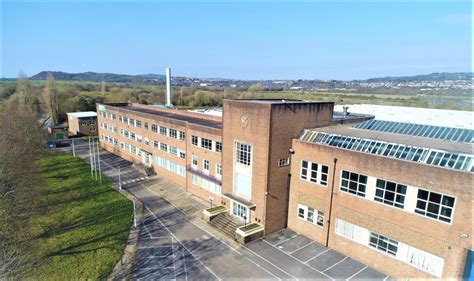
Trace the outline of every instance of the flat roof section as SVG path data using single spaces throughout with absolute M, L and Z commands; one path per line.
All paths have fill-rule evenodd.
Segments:
M 254 103 L 273 104 L 295 104 L 314 103 L 333 103 L 331 102 L 311 101 L 306 100 L 288 99 L 227 99 L 231 101 L 241 102 Z
M 131 106 L 127 105 L 128 106 L 116 106 L 112 105 L 112 107 L 116 107 L 131 111 L 143 113 L 161 117 L 182 121 L 192 124 L 219 129 L 222 129 L 222 122 L 199 118 L 190 116 L 182 115 L 170 112 L 160 111 Z
M 86 111 L 84 112 L 76 112 L 66 113 L 69 115 L 78 118 L 95 117 L 97 117 L 97 113 L 92 111 Z

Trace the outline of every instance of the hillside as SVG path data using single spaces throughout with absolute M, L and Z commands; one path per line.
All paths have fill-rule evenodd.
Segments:
M 164 82 L 164 75 L 155 74 L 135 75 L 118 74 L 110 73 L 98 73 L 94 72 L 74 73 L 69 73 L 58 71 L 43 71 L 29 78 L 31 80 L 46 80 L 49 72 L 54 76 L 55 80 L 66 81 L 72 81 L 95 82 L 103 82 L 126 83 L 157 83 Z

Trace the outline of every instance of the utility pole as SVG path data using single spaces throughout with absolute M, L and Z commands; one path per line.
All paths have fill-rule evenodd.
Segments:
M 134 226 L 136 229 L 137 225 L 136 212 L 135 208 L 136 210 L 136 201 L 135 203 L 136 197 L 134 196 L 132 197 L 133 207 L 134 222 Z
M 118 170 L 118 176 L 119 186 L 119 190 L 122 190 L 121 175 L 121 170 L 119 165 Z
M 90 160 L 91 174 L 92 179 L 93 177 L 93 168 L 92 155 L 91 144 L 90 140 L 91 142 L 90 135 L 88 140 L 89 150 Z
M 73 157 L 76 157 L 75 151 L 74 140 L 73 138 L 72 141 L 72 145 Z
M 99 175 L 100 183 L 102 183 L 101 168 L 100 161 L 100 148 L 99 141 L 97 141 L 97 150 L 98 166 L 98 171 Z

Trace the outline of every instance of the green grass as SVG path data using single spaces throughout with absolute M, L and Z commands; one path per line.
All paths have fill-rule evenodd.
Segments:
M 208 212 L 212 214 L 220 212 L 227 210 L 227 208 L 223 206 L 217 206 L 215 207 L 214 207 L 206 209 Z
M 36 237 L 32 244 L 37 251 L 32 251 L 41 262 L 27 271 L 27 276 L 34 279 L 49 280 L 106 279 L 112 269 L 123 253 L 126 243 L 133 216 L 132 203 L 122 195 L 113 189 L 110 182 L 104 177 L 102 184 L 91 179 L 89 166 L 81 160 L 65 154 L 50 153 L 39 160 L 40 171 L 45 180 L 47 194 L 42 198 L 38 198 L 47 204 L 47 212 L 32 218 L 32 232 Z
M 91 142 L 92 141 L 98 141 L 99 139 L 99 137 L 97 136 L 82 136 L 81 139 L 85 141 L 88 141 L 90 137 Z
M 241 229 L 239 230 L 242 230 L 244 232 L 249 232 L 260 227 L 261 227 L 261 225 L 257 223 L 252 223 L 247 225 L 239 228 Z

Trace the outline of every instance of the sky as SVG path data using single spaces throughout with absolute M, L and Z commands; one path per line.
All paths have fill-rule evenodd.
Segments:
M 89 71 L 127 74 L 164 73 L 166 67 L 171 67 L 173 75 L 207 78 L 262 79 L 334 79 L 349 80 L 376 77 L 424 74 L 435 72 L 457 72 L 472 71 L 472 9 L 470 1 L 462 2 L 310 2 L 293 3 L 269 2 L 150 2 L 133 3 L 129 2 L 16 2 L 4 0 L 1 5 L 1 77 L 16 78 L 21 70 L 29 76 L 44 70 L 71 72 L 75 73 Z

